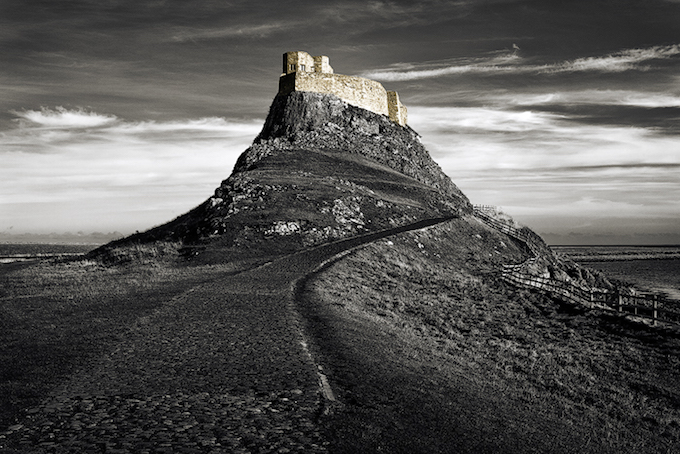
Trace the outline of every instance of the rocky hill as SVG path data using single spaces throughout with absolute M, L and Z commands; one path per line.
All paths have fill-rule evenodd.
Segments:
M 469 223 L 469 230 L 473 231 L 478 223 L 469 200 L 432 159 L 414 130 L 391 121 L 388 117 L 349 104 L 332 94 L 294 91 L 274 98 L 262 130 L 250 147 L 241 154 L 231 174 L 204 203 L 185 214 L 161 226 L 107 244 L 90 253 L 90 257 L 112 263 L 160 256 L 191 258 L 196 263 L 221 263 L 242 260 L 255 262 L 337 240 L 405 226 L 426 220 L 460 218 Z M 574 263 L 557 258 L 537 234 L 523 226 L 530 245 L 507 238 L 525 252 L 522 259 L 498 250 L 499 263 L 514 263 L 536 256 L 530 264 L 532 274 L 554 277 L 588 286 L 611 287 L 605 278 L 584 271 Z
M 198 207 L 168 223 L 99 248 L 92 255 L 113 260 L 129 255 L 131 246 L 155 244 L 155 251 L 179 249 L 200 255 L 204 253 L 216 261 L 218 249 L 229 257 L 248 251 L 282 252 L 295 250 L 359 234 L 393 228 L 425 219 L 455 217 L 471 213 L 472 208 L 467 198 L 431 158 L 412 129 L 394 123 L 384 116 L 350 105 L 331 95 L 308 92 L 294 92 L 274 99 L 263 129 L 252 145 L 240 156 L 231 176 L 216 189 L 214 195 Z

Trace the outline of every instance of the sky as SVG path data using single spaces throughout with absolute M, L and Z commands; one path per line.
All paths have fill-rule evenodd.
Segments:
M 495 205 L 554 244 L 680 244 L 680 0 L 566 0 L 350 1 L 107 0 L 0 0 L 0 233 L 142 231 L 176 217 L 204 201 L 231 172 L 234 163 L 259 132 L 278 87 L 282 54 L 295 49 L 328 56 L 335 72 L 377 79 L 389 90 L 397 90 L 409 113 L 409 123 L 444 171 L 475 204 Z

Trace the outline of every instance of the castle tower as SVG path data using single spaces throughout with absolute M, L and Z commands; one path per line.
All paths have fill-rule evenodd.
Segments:
M 315 72 L 320 73 L 333 73 L 333 69 L 329 63 L 329 57 L 325 56 L 316 56 L 313 57 L 315 65 Z
M 389 119 L 401 125 L 405 125 L 407 121 L 407 112 L 406 107 L 401 104 L 397 91 L 388 91 L 387 93 L 388 113 Z
M 313 56 L 303 51 L 293 51 L 283 54 L 283 66 L 279 84 L 279 95 L 285 95 L 294 91 L 307 91 L 334 95 L 347 103 L 385 116 L 401 126 L 405 126 L 407 122 L 407 115 L 406 108 L 402 105 L 396 92 L 387 92 L 379 82 L 360 77 L 335 74 L 327 56 Z
M 298 72 L 321 73 L 333 73 L 333 70 L 329 63 L 329 58 L 326 56 L 317 56 L 313 57 L 305 51 L 293 51 L 292 52 L 288 52 L 283 55 L 283 74 L 289 74 Z

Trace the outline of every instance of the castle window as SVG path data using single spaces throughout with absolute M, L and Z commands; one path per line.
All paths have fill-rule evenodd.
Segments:
M 305 71 L 306 70 L 306 66 L 304 65 L 300 65 L 300 69 L 301 71 Z
M 296 70 L 296 66 L 297 65 L 293 64 L 288 65 L 290 66 L 290 71 L 294 71 Z

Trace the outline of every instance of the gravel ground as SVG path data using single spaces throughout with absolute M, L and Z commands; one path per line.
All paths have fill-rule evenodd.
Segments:
M 290 270 L 296 268 L 296 256 L 279 263 L 196 287 L 170 302 L 152 316 L 138 320 L 124 341 L 110 354 L 80 373 L 37 408 L 30 409 L 23 424 L 11 427 L 5 443 L 21 452 L 71 452 L 152 453 L 173 452 L 189 453 L 254 452 L 325 452 L 324 446 L 316 428 L 315 417 L 320 405 L 317 368 L 301 343 L 304 339 L 290 301 Z
M 71 380 L 53 393 L 38 407 L 27 410 L 25 419 L 0 436 L 0 453 L 54 453 L 77 452 L 128 453 L 283 453 L 294 452 L 317 453 L 328 451 L 316 421 L 327 402 L 329 390 L 321 386 L 323 375 L 309 352 L 300 317 L 295 308 L 293 293 L 295 282 L 338 254 L 365 243 L 397 232 L 425 226 L 420 224 L 373 234 L 324 246 L 286 257 L 261 267 L 195 287 L 170 301 L 152 315 L 138 320 L 125 338 L 112 352 L 73 376 Z

